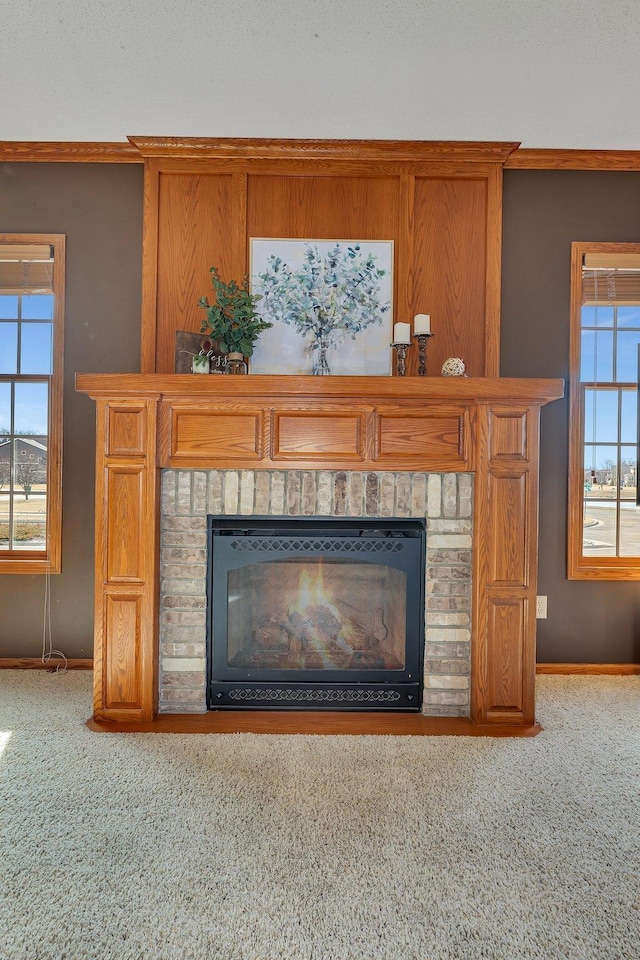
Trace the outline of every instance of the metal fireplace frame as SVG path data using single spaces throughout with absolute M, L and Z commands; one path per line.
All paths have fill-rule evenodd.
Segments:
M 207 706 L 209 710 L 229 709 L 420 711 L 423 683 L 426 538 L 425 519 L 340 517 L 234 516 L 207 515 Z M 214 562 L 222 565 L 223 573 L 246 566 L 247 551 L 259 562 L 274 562 L 260 546 L 265 538 L 277 543 L 278 558 L 284 560 L 318 557 L 316 546 L 324 540 L 333 544 L 326 552 L 336 551 L 344 556 L 355 551 L 359 562 L 382 564 L 407 573 L 405 648 L 404 670 L 362 669 L 349 678 L 347 669 L 251 669 L 230 667 L 227 662 L 227 577 L 214 577 Z

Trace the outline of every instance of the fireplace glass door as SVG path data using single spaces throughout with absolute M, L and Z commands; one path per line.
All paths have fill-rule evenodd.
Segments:
M 409 520 L 314 519 L 209 517 L 209 708 L 232 707 L 240 708 L 419 709 L 420 700 L 420 674 L 424 613 L 424 522 Z

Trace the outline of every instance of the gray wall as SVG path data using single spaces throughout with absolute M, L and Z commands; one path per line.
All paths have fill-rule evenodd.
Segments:
M 133 165 L 15 163 L 0 167 L 0 229 L 4 232 L 61 232 L 67 235 L 65 362 L 63 574 L 52 577 L 53 642 L 72 657 L 92 656 L 94 425 L 94 403 L 73 391 L 75 372 L 136 371 L 139 360 L 143 168 Z M 570 250 L 571 240 L 640 241 L 640 173 L 505 171 L 502 351 L 503 376 L 568 377 Z M 640 584 L 566 581 L 566 550 L 567 400 L 543 408 L 542 428 L 539 592 L 549 597 L 549 619 L 538 623 L 538 659 L 542 661 L 640 662 Z M 44 580 L 42 576 L 0 575 L 0 657 L 38 656 L 41 648 Z
M 1 232 L 64 233 L 67 239 L 63 478 L 63 540 L 62 573 L 51 577 L 51 612 L 53 643 L 70 657 L 91 657 L 93 645 L 93 588 L 95 403 L 74 390 L 75 372 L 133 372 L 139 369 L 143 171 L 141 165 L 15 163 L 0 165 L 0 228 Z M 45 579 L 43 575 L 0 575 L 0 657 L 39 657 L 42 644 Z
M 503 376 L 568 378 L 569 360 L 570 248 L 571 241 L 640 241 L 640 173 L 553 171 L 505 171 L 501 372 Z M 538 622 L 538 662 L 640 662 L 640 582 L 567 581 L 566 576 L 568 438 L 568 399 L 545 406 L 542 413 L 539 573 L 539 593 L 548 595 L 548 620 Z

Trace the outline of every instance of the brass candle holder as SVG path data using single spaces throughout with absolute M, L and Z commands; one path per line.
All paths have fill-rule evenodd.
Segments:
M 422 333 L 413 335 L 418 344 L 418 376 L 426 376 L 426 358 L 427 342 L 428 338 L 432 337 L 433 333 Z
M 406 372 L 406 354 L 410 344 L 401 342 L 395 342 L 390 345 L 396 352 L 396 371 L 398 376 L 405 376 Z

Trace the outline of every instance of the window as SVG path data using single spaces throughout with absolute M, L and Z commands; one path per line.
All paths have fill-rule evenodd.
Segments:
M 62 235 L 0 235 L 0 573 L 60 572 L 61 561 L 62 357 L 65 241 Z
M 568 574 L 570 579 L 638 579 L 640 575 L 640 507 L 636 506 L 638 459 L 638 374 L 640 331 L 640 244 L 593 244 L 573 243 L 572 248 L 572 291 Z

